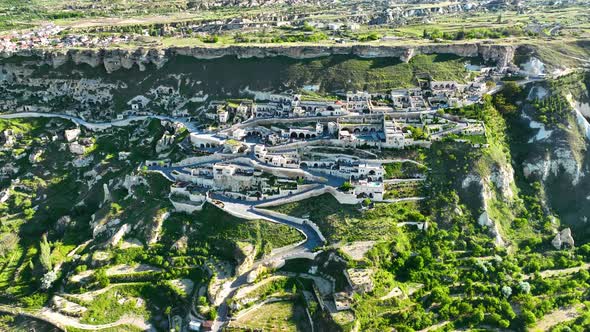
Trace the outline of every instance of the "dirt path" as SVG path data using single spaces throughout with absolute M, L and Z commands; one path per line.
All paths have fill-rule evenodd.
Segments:
M 590 267 L 590 263 L 585 263 L 581 265 L 581 266 L 563 269 L 553 270 L 547 270 L 539 272 L 540 275 L 544 278 L 548 278 L 565 275 L 572 274 L 577 272 L 581 270 L 587 269 Z M 533 274 L 523 276 L 525 280 L 531 279 L 535 275 Z
M 71 257 L 74 256 L 77 252 L 79 250 L 83 247 L 87 246 L 92 240 L 88 240 L 83 243 L 79 245 L 70 251 L 67 255 L 67 257 Z
M 561 308 L 554 311 L 546 315 L 537 322 L 535 326 L 530 329 L 530 331 L 547 331 L 552 327 L 562 322 L 568 321 L 573 319 L 579 316 L 578 310 L 584 305 L 579 304 L 574 306 L 565 308 Z
M 93 301 L 95 297 L 101 294 L 105 293 L 113 288 L 120 286 L 126 285 L 143 284 L 140 282 L 130 282 L 126 283 L 121 283 L 111 284 L 106 287 L 93 291 L 85 292 L 87 293 L 77 294 L 59 294 L 57 295 L 63 296 L 67 296 L 72 297 L 85 302 L 89 302 Z
M 45 308 L 40 311 L 41 316 L 50 321 L 54 322 L 58 325 L 72 327 L 85 330 L 98 330 L 116 327 L 122 325 L 132 325 L 144 331 L 151 331 L 155 329 L 141 316 L 124 316 L 115 322 L 112 323 L 96 325 L 80 323 L 78 319 L 72 318 L 59 313 L 55 312 L 48 308 Z
M 421 330 L 418 332 L 423 332 L 434 331 L 439 329 L 445 326 L 451 322 L 447 320 L 431 326 Z
M 54 311 L 47 307 L 45 307 L 37 311 L 27 311 L 21 308 L 10 306 L 4 306 L 0 306 L 0 311 L 8 312 L 14 315 L 23 315 L 35 318 L 52 324 L 61 329 L 65 330 L 69 327 L 85 330 L 100 330 L 125 325 L 130 325 L 138 328 L 144 331 L 155 331 L 152 325 L 140 316 L 125 315 L 115 322 L 111 323 L 94 325 L 90 324 L 80 323 L 79 319 L 70 317 Z
M 396 286 L 387 294 L 379 298 L 379 300 L 386 300 L 390 299 L 394 297 L 399 298 L 403 297 L 404 295 L 403 291 L 398 287 Z

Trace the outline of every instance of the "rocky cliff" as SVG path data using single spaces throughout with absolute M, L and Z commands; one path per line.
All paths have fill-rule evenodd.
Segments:
M 284 46 L 280 45 L 207 47 L 198 46 L 190 47 L 172 47 L 167 49 L 153 48 L 121 49 L 82 49 L 60 50 L 34 49 L 0 53 L 0 57 L 7 58 L 15 56 L 39 58 L 40 64 L 48 64 L 56 68 L 70 60 L 77 64 L 87 64 L 93 67 L 103 66 L 109 73 L 122 68 L 128 69 L 136 65 L 143 71 L 148 64 L 156 65 L 159 69 L 172 55 L 183 55 L 201 59 L 212 59 L 227 56 L 235 56 L 239 58 L 260 58 L 281 56 L 298 59 L 306 59 L 334 55 L 349 55 L 364 58 L 392 57 L 407 62 L 414 56 L 420 54 L 451 54 L 466 57 L 480 57 L 485 61 L 501 67 L 511 63 L 517 46 L 508 45 L 475 43 L 463 43 L 461 44 L 429 44 L 413 46 L 359 45 L 333 46 Z
M 529 188 L 529 194 L 537 197 L 539 208 L 546 217 L 545 222 L 549 221 L 556 231 L 559 225 L 571 227 L 575 239 L 587 241 L 590 232 L 586 226 L 590 214 L 590 146 L 589 123 L 582 113 L 588 101 L 588 74 L 577 73 L 546 83 L 538 83 L 533 85 L 519 115 L 510 118 L 511 128 L 509 132 L 511 138 L 510 151 L 513 158 L 513 163 L 520 190 L 524 191 Z

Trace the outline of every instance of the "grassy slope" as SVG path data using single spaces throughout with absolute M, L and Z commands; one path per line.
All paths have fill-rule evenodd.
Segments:
M 303 240 L 303 235 L 296 230 L 287 226 L 263 221 L 247 221 L 232 216 L 207 203 L 202 210 L 193 215 L 179 214 L 174 214 L 164 223 L 161 243 L 167 248 L 184 234 L 188 236 L 191 248 L 206 248 L 219 257 L 228 260 L 235 260 L 236 242 L 246 242 L 257 246 L 257 251 L 268 250 L 285 246 Z
M 267 304 L 245 315 L 235 322 L 235 326 L 250 328 L 262 329 L 271 331 L 305 331 L 310 329 L 309 324 L 303 307 L 299 304 L 288 302 L 279 302 L 275 303 Z
M 330 243 L 342 241 L 346 242 L 368 240 L 381 240 L 396 237 L 400 232 L 396 223 L 410 221 L 424 221 L 425 217 L 419 212 L 419 206 L 413 203 L 379 204 L 372 210 L 366 211 L 359 211 L 359 206 L 341 205 L 332 195 L 326 194 L 322 196 L 271 208 L 282 213 L 299 217 L 306 217 L 318 224 L 322 232 Z

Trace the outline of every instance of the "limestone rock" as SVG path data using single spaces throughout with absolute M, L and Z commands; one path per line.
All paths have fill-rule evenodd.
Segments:
M 487 211 L 484 211 L 480 216 L 478 219 L 478 224 L 481 226 L 485 226 L 490 227 L 493 225 L 493 221 L 490 219 Z
M 585 175 L 582 169 L 581 163 L 576 159 L 574 154 L 570 148 L 560 147 L 548 154 L 542 159 L 540 158 L 523 164 L 523 170 L 525 178 L 536 177 L 544 181 L 551 175 L 556 176 L 563 172 L 571 181 L 572 185 L 575 186 L 579 183 Z
M 499 227 L 489 216 L 487 211 L 484 211 L 480 216 L 478 219 L 478 224 L 483 227 L 489 227 L 490 229 L 490 233 L 493 237 L 496 245 L 501 247 L 505 246 L 505 242 L 502 238 L 500 232 Z
M 55 225 L 55 228 L 56 232 L 61 233 L 65 232 L 65 231 L 68 227 L 72 225 L 72 220 L 70 216 L 61 216 L 57 221 Z
M 80 135 L 81 131 L 79 128 L 73 128 L 75 129 L 65 130 L 64 135 L 67 142 L 72 142 Z
M 108 243 L 109 245 L 114 246 L 118 244 L 125 234 L 126 234 L 131 230 L 131 226 L 130 228 L 129 224 L 125 224 L 109 239 Z
M 5 58 L 16 56 L 33 57 L 39 59 L 40 64 L 47 64 L 56 68 L 66 63 L 70 60 L 76 64 L 87 64 L 93 67 L 103 66 L 108 73 L 124 68 L 129 69 L 137 65 L 140 70 L 145 70 L 147 65 L 151 64 L 160 69 L 171 56 L 180 55 L 190 56 L 201 59 L 212 59 L 227 56 L 235 56 L 239 58 L 257 58 L 283 56 L 299 59 L 305 59 L 333 55 L 351 55 L 365 58 L 384 57 L 394 57 L 408 62 L 413 56 L 421 54 L 452 54 L 464 57 L 482 57 L 485 61 L 495 63 L 500 69 L 509 66 L 512 62 L 517 46 L 471 42 L 465 42 L 460 44 L 427 44 L 410 47 L 406 46 L 375 45 L 331 46 L 298 46 L 286 47 L 282 45 L 246 46 L 207 47 L 203 46 L 181 47 L 172 47 L 164 50 L 157 48 L 146 49 L 141 47 L 136 49 L 72 49 L 67 51 L 61 50 L 33 49 L 0 52 L 0 57 Z
M 177 250 L 175 251 L 185 252 L 188 246 L 188 237 L 185 235 L 184 235 L 180 238 L 172 245 L 171 250 Z
M 557 249 L 568 248 L 573 248 L 574 246 L 574 240 L 571 233 L 571 229 L 569 228 L 565 228 L 567 229 L 563 229 L 560 233 L 558 233 L 552 241 L 552 245 Z
M 514 171 L 510 164 L 507 165 L 495 166 L 490 176 L 490 180 L 496 187 L 500 192 L 505 199 L 510 200 L 515 197 L 511 185 L 514 180 Z
M 105 203 L 112 200 L 110 192 L 107 184 L 105 182 L 103 185 L 104 196 L 103 203 Z
M 75 143 L 70 143 L 68 147 L 69 147 L 69 151 L 74 154 L 81 155 L 85 154 L 86 150 L 86 148 L 82 145 L 78 143 L 74 142 Z
M 551 242 L 551 243 L 557 250 L 561 249 L 562 243 L 560 233 L 558 233 Z

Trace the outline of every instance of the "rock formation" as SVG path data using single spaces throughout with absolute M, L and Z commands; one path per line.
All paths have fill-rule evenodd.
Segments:
M 408 62 L 413 56 L 420 54 L 450 54 L 466 57 L 482 57 L 485 61 L 494 63 L 501 68 L 511 63 L 517 47 L 512 45 L 488 44 L 474 42 L 452 43 L 430 44 L 413 46 L 361 45 L 339 46 L 323 46 L 319 45 L 293 46 L 273 45 L 257 46 L 253 45 L 239 46 L 209 47 L 202 46 L 182 47 L 172 47 L 167 49 L 151 48 L 138 48 L 133 50 L 121 49 L 72 49 L 67 51 L 61 50 L 29 49 L 12 52 L 0 52 L 0 57 L 7 58 L 13 56 L 31 57 L 38 60 L 40 64 L 47 64 L 56 68 L 71 60 L 76 64 L 87 64 L 93 67 L 103 66 L 108 73 L 115 71 L 122 68 L 129 69 L 137 65 L 140 70 L 145 70 L 146 66 L 153 65 L 159 68 L 163 66 L 170 57 L 177 55 L 189 56 L 200 59 L 212 59 L 227 56 L 235 56 L 239 58 L 260 58 L 282 56 L 298 59 L 314 58 L 332 55 L 350 55 L 365 58 L 392 57 Z
M 559 232 L 551 242 L 554 247 L 559 250 L 563 248 L 573 248 L 574 246 L 574 240 L 572 236 L 570 228 L 566 228 Z

